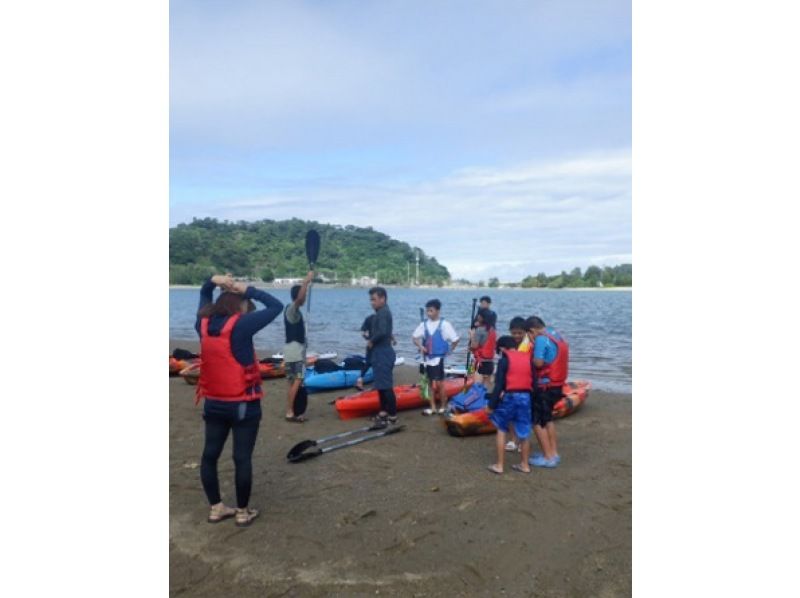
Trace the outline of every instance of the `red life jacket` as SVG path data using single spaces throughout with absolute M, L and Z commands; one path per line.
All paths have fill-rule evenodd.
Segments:
M 261 379 L 257 357 L 250 366 L 243 366 L 235 358 L 231 349 L 231 333 L 241 314 L 236 314 L 228 318 L 219 336 L 209 336 L 208 331 L 208 318 L 201 319 L 201 367 L 196 402 L 202 397 L 223 401 L 252 401 L 262 399 Z
M 485 343 L 472 351 L 477 365 L 479 366 L 481 362 L 485 361 L 492 360 L 494 356 L 496 345 L 496 330 L 493 327 L 487 328 L 488 332 L 488 337 Z
M 565 384 L 568 376 L 569 347 L 567 342 L 562 336 L 559 340 L 544 330 L 543 334 L 557 345 L 557 352 L 555 360 L 549 364 L 545 364 L 540 368 L 536 368 L 537 380 L 544 378 L 548 378 L 549 382 L 545 384 L 540 384 L 539 388 L 545 389 L 561 387 Z
M 533 384 L 533 368 L 531 360 L 531 354 L 510 349 L 504 351 L 509 363 L 508 371 L 506 375 L 505 391 L 531 391 Z

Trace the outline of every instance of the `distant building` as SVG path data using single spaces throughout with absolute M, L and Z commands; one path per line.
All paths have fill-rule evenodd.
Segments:
M 351 278 L 351 286 L 356 286 L 369 287 L 377 285 L 377 278 L 374 278 L 365 276 L 358 278 Z
M 303 283 L 303 278 L 276 278 L 273 282 L 274 285 L 279 286 L 291 286 Z

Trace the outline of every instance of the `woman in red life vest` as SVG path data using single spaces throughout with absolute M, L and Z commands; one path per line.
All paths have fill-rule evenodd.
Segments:
M 277 317 L 282 312 L 283 304 L 267 292 L 234 281 L 230 276 L 214 275 L 202 287 L 196 324 L 201 346 L 201 367 L 196 400 L 204 399 L 205 443 L 201 463 L 201 481 L 211 507 L 208 522 L 213 523 L 235 516 L 237 526 L 246 527 L 258 516 L 258 511 L 248 507 L 252 484 L 252 455 L 261 419 L 261 378 L 253 344 L 253 336 Z M 237 503 L 236 509 L 226 506 L 221 500 L 217 470 L 217 462 L 222 453 L 228 434 L 233 430 L 233 454 Z M 224 290 L 213 303 L 213 290 L 218 285 Z M 256 310 L 253 301 L 263 303 L 264 309 Z

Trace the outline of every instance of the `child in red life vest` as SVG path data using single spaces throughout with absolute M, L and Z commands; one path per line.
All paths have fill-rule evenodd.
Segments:
M 536 382 L 532 406 L 532 413 L 535 435 L 542 451 L 531 456 L 530 464 L 537 467 L 553 468 L 558 466 L 561 460 L 557 448 L 557 438 L 552 416 L 553 405 L 563 396 L 563 387 L 566 382 L 568 374 L 569 348 L 568 343 L 558 331 L 546 325 L 542 319 L 536 316 L 532 316 L 525 321 L 529 337 L 533 345 L 532 353 Z
M 512 423 L 521 447 L 521 462 L 511 466 L 516 472 L 531 473 L 528 459 L 530 448 L 529 438 L 531 434 L 531 399 L 533 388 L 533 366 L 530 354 L 515 350 L 518 344 L 511 336 L 504 336 L 497 340 L 497 347 L 502 356 L 498 364 L 494 390 L 489 400 L 490 419 L 497 428 L 496 442 L 497 462 L 487 468 L 494 473 L 502 474 L 504 470 L 504 460 L 506 437 Z
M 494 357 L 496 345 L 496 331 L 491 323 L 492 319 L 489 310 L 479 309 L 474 322 L 474 327 L 469 330 L 469 346 L 475 359 L 475 369 L 474 382 L 486 385 L 494 372 Z
M 512 318 L 509 324 L 509 329 L 510 335 L 516 344 L 515 348 L 519 351 L 526 352 L 530 352 L 531 348 L 526 333 L 525 318 L 519 316 Z M 509 429 L 508 440 L 505 446 L 505 450 L 509 452 L 519 452 L 520 447 L 512 424 Z

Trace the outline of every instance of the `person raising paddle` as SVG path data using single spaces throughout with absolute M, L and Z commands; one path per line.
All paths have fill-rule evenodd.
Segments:
M 289 384 L 287 394 L 286 421 L 302 423 L 305 419 L 302 414 L 295 414 L 294 409 L 295 398 L 304 380 L 307 342 L 306 326 L 300 308 L 304 305 L 308 289 L 314 277 L 314 271 L 309 271 L 302 284 L 293 286 L 290 291 L 292 302 L 284 310 L 285 343 L 284 350 L 284 358 L 287 380 Z

